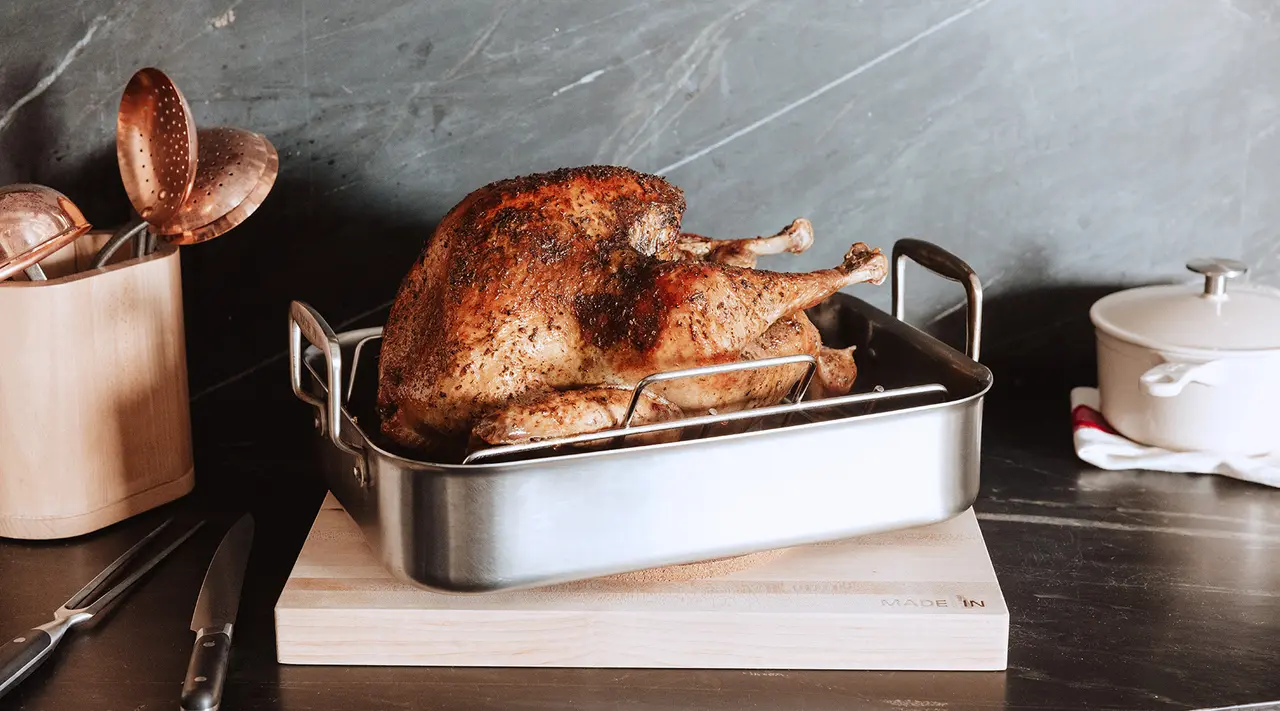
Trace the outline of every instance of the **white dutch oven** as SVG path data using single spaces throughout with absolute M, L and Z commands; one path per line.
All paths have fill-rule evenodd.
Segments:
M 1190 262 L 1186 267 L 1205 276 L 1204 285 L 1165 285 L 1136 288 L 1111 294 L 1096 302 L 1089 313 L 1097 335 L 1098 381 L 1102 414 L 1117 431 L 1134 441 L 1176 451 L 1199 451 L 1248 456 L 1280 452 L 1280 291 L 1256 286 L 1227 286 L 1227 281 L 1248 271 L 1245 264 L 1227 259 L 1202 259 Z

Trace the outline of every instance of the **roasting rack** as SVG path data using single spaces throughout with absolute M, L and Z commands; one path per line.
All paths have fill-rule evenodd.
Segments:
M 739 421 L 757 429 L 769 426 L 765 421 L 769 418 L 776 418 L 774 426 L 784 427 L 803 422 L 819 422 L 824 411 L 860 406 L 860 413 L 849 415 L 855 417 L 871 413 L 876 405 L 931 395 L 946 396 L 947 390 L 942 383 L 928 383 L 887 389 L 877 384 L 870 391 L 814 400 L 804 400 L 817 368 L 817 359 L 808 354 L 795 354 L 669 371 L 651 374 L 637 382 L 620 426 L 595 432 L 541 439 L 532 442 L 488 447 L 469 452 L 462 461 L 462 465 L 547 455 L 578 445 L 600 443 L 616 448 L 639 436 L 698 428 L 686 439 L 699 439 L 714 435 L 715 428 Z M 633 425 L 634 414 L 644 394 L 652 385 L 684 379 L 800 364 L 807 365 L 804 375 L 778 404 L 728 412 L 711 411 L 706 414 L 686 416 L 680 419 L 643 425 Z M 355 344 L 350 375 L 343 399 L 348 404 L 369 347 L 379 345 L 381 332 L 361 337 Z

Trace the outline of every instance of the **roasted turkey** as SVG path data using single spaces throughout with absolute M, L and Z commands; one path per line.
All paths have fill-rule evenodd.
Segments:
M 740 240 L 720 240 L 681 232 L 684 193 L 660 177 L 614 166 L 588 166 L 501 180 L 470 193 L 442 219 L 400 286 L 383 333 L 379 371 L 378 404 L 382 433 L 398 446 L 447 459 L 474 447 L 597 431 L 618 426 L 630 400 L 633 386 L 649 373 L 797 353 L 813 354 L 821 364 L 810 391 L 825 396 L 848 393 L 856 376 L 853 349 L 826 349 L 804 311 L 855 282 L 883 283 L 889 266 L 882 252 L 857 242 L 838 266 L 803 274 L 756 270 L 757 255 L 804 251 L 813 243 L 812 225 L 800 218 L 775 236 Z M 646 390 L 633 422 L 642 423 L 778 403 L 805 373 L 803 364 L 665 382 Z

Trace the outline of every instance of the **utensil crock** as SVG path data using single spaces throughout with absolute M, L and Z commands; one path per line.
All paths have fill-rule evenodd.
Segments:
M 148 256 L 117 260 L 100 269 L 86 268 L 91 256 L 112 234 L 108 231 L 92 231 L 45 259 L 47 281 L 0 281 L 0 539 L 65 539 L 95 531 L 188 494 L 195 485 L 182 300 L 180 251 L 167 243 Z

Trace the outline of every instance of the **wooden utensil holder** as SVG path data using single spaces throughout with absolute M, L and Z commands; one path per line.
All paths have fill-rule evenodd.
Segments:
M 194 480 L 179 250 L 163 242 L 147 257 L 128 258 L 126 246 L 104 269 L 86 270 L 90 258 L 111 233 L 93 231 L 41 263 L 50 280 L 42 282 L 15 280 L 0 282 L 0 537 L 27 539 L 60 539 L 92 532 L 191 492 Z

